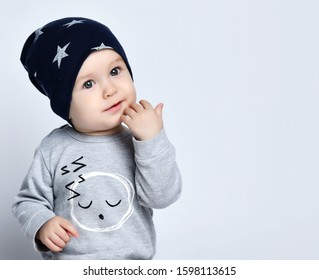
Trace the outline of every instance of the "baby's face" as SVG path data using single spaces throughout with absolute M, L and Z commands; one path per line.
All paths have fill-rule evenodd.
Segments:
M 103 49 L 105 50 L 96 51 L 90 54 L 83 64 L 79 72 L 73 89 L 72 98 L 70 109 L 70 118 L 76 130 L 89 135 L 98 135 L 109 134 L 117 131 L 121 123 L 120 118 L 123 114 L 124 110 L 131 104 L 136 103 L 136 93 L 133 81 L 123 59 L 114 51 L 110 49 Z

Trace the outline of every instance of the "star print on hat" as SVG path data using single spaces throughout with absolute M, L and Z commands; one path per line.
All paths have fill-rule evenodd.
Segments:
M 24 45 L 20 59 L 28 73 L 29 78 L 36 88 L 50 99 L 51 108 L 54 112 L 65 120 L 69 121 L 69 111 L 73 88 L 78 73 L 83 63 L 91 52 L 106 49 L 112 49 L 118 53 L 123 59 L 133 79 L 133 75 L 130 66 L 123 48 L 117 39 L 108 27 L 96 21 L 86 18 L 74 17 L 76 18 L 65 18 L 53 21 L 38 29 L 29 36 Z
M 53 61 L 52 62 L 53 64 L 56 60 L 58 63 L 58 68 L 60 68 L 61 62 L 64 57 L 68 56 L 68 55 L 65 51 L 67 47 L 68 47 L 70 43 L 67 44 L 67 45 L 62 48 L 59 45 L 57 48 L 57 53 Z

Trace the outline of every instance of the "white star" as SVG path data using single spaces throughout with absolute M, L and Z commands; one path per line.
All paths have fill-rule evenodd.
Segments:
M 91 50 L 96 50 L 109 49 L 113 49 L 111 47 L 103 45 L 105 44 L 103 43 L 101 43 L 101 45 L 97 47 L 91 48 Z
M 53 63 L 57 61 L 58 63 L 58 68 L 60 68 L 61 63 L 62 59 L 68 56 L 69 55 L 65 52 L 67 48 L 71 42 L 70 42 L 62 48 L 59 46 L 57 46 L 57 53 L 52 62 Z
M 67 26 L 67 28 L 71 27 L 72 25 L 77 24 L 83 23 L 84 20 L 72 20 L 74 21 L 65 24 L 62 26 Z
M 33 42 L 36 42 L 37 40 L 40 36 L 41 35 L 44 33 L 40 30 L 42 29 L 40 28 L 36 30 L 35 33 L 35 37 Z

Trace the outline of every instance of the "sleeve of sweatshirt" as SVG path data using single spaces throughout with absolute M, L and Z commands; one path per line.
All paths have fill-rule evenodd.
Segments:
M 165 131 L 163 128 L 162 131 L 154 138 L 148 141 L 138 141 L 133 138 L 136 166 L 135 178 L 138 200 L 141 205 L 151 208 L 164 208 L 175 202 L 180 196 L 182 185 L 181 176 L 175 160 L 175 149 L 168 139 Z
M 34 159 L 18 193 L 15 198 L 12 208 L 13 215 L 17 218 L 25 233 L 28 239 L 33 241 L 35 249 L 39 251 L 45 251 L 35 240 L 35 235 L 39 229 L 46 221 L 55 216 L 53 209 L 53 195 L 51 175 L 46 166 L 39 148 L 37 148 L 35 152 Z

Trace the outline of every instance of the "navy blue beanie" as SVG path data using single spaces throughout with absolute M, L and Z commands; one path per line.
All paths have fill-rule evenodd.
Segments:
M 132 72 L 125 53 L 121 45 L 109 28 L 102 24 L 91 19 L 76 17 L 70 17 L 57 20 L 49 23 L 31 34 L 25 43 L 21 55 L 21 61 L 28 73 L 30 80 L 38 90 L 49 98 L 52 110 L 58 115 L 69 122 L 69 111 L 73 88 L 77 75 L 83 63 L 91 52 L 103 49 L 112 49 L 118 53 L 123 59 L 133 79 Z

